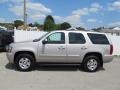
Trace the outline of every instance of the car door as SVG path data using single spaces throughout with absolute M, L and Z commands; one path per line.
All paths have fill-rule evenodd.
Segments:
M 41 61 L 44 62 L 56 62 L 54 63 L 61 62 L 65 62 L 66 58 L 66 50 L 65 37 L 65 33 L 61 32 L 57 32 L 50 34 L 50 35 L 42 41 L 44 42 L 42 45 L 42 51 L 40 52 L 42 52 L 40 56 Z
M 86 44 L 86 41 L 84 35 L 82 33 L 74 32 L 70 32 L 69 34 L 68 32 L 69 41 L 67 47 L 67 60 L 68 58 L 69 62 L 76 63 L 80 63 L 82 60 L 84 56 L 84 54 L 87 48 L 85 44 Z

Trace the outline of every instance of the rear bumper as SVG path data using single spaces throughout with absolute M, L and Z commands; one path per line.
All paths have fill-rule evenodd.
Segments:
M 8 53 L 7 51 L 6 55 L 8 59 L 8 60 L 10 63 L 14 63 L 14 55 L 12 53 Z
M 106 55 L 104 56 L 103 57 L 103 63 L 108 63 L 113 61 L 114 56 L 112 55 Z

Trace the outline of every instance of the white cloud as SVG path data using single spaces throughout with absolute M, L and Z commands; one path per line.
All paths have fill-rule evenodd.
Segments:
M 0 23 L 6 22 L 5 21 L 5 19 L 0 17 Z
M 72 15 L 65 17 L 57 16 L 53 16 L 55 19 L 56 23 L 58 23 L 69 22 L 73 27 L 82 26 L 85 24 L 81 22 L 81 18 L 80 15 L 78 15 L 72 14 Z
M 92 5 L 91 3 L 91 7 L 98 8 L 99 9 L 103 7 L 98 3 L 93 3 Z
M 88 10 L 91 12 L 97 12 L 101 9 L 104 8 L 98 3 L 94 3 L 90 6 L 92 7 Z
M 68 22 L 73 26 L 77 26 L 84 25 L 84 23 L 83 23 L 81 18 L 84 16 L 88 15 L 92 13 L 96 13 L 103 8 L 102 7 L 99 3 L 92 3 L 90 7 L 78 9 L 73 11 L 71 14 L 71 15 L 64 17 L 53 15 L 53 16 L 57 22 L 57 23 Z M 28 20 L 35 21 L 41 21 L 39 20 L 43 21 L 46 16 L 46 15 L 51 14 L 52 14 L 52 10 L 49 8 L 48 8 L 44 5 L 40 3 L 34 2 L 33 1 L 35 0 L 27 0 L 27 10 Z M 5 1 L 11 2 L 9 6 L 9 10 L 19 18 L 22 18 L 23 16 L 23 0 L 1 0 L 5 2 L 7 2 Z
M 120 21 L 115 21 L 117 22 L 110 23 L 108 26 L 120 26 Z
M 60 21 L 63 22 L 68 22 L 73 26 L 83 26 L 84 24 L 81 19 L 83 15 L 84 16 L 88 15 L 92 13 L 97 13 L 101 8 L 102 10 L 102 6 L 101 5 L 97 3 L 93 3 L 93 5 L 92 3 L 90 8 L 84 8 L 75 10 L 71 13 L 73 14 L 66 17 L 62 17 L 58 16 L 55 18 L 59 20 L 60 23 Z M 92 20 L 94 19 L 88 21 L 92 22 L 95 22 L 97 20 Z
M 72 14 L 83 15 L 88 15 L 90 13 L 95 13 L 99 11 L 101 8 L 102 10 L 102 6 L 98 3 L 94 3 L 90 5 L 92 6 L 89 8 L 85 8 L 76 10 L 72 12 Z
M 40 21 L 38 20 L 42 20 L 47 16 L 43 14 L 32 14 L 28 17 L 31 18 L 33 22 Z
M 72 14 L 77 15 L 85 15 L 89 14 L 89 9 L 87 8 L 82 8 L 84 9 L 79 9 L 72 12 Z
M 5 19 L 6 18 L 0 17 L 0 23 L 11 23 Z
M 16 6 L 12 5 L 9 9 L 11 12 L 18 16 L 24 15 L 23 14 L 23 6 L 19 5 L 20 6 Z
M 0 0 L 0 3 L 4 3 L 8 1 L 9 0 Z
M 114 11 L 112 10 L 120 11 L 120 0 L 116 0 L 118 1 L 115 1 L 109 5 L 108 10 Z
M 81 19 L 81 16 L 79 15 L 70 15 L 72 16 L 65 17 L 63 21 L 66 22 L 72 23 L 70 24 L 73 26 L 78 26 L 82 24 L 83 26 L 83 24 L 80 19 Z
M 52 17 L 55 19 L 56 23 L 62 23 L 64 18 L 60 16 L 55 15 L 55 16 Z
M 8 0 L 11 2 L 16 4 L 23 3 L 25 1 L 23 0 Z M 30 0 L 26 0 L 26 2 L 32 1 Z
M 98 21 L 95 19 L 88 19 L 87 22 L 94 23 Z
M 40 3 L 36 3 L 29 0 L 28 2 L 27 0 L 27 11 L 28 19 L 32 19 L 30 20 L 34 21 L 38 20 L 37 21 L 41 19 L 45 18 L 45 16 L 52 13 L 52 10 L 48 8 L 42 4 Z M 22 1 L 24 0 L 20 0 L 19 2 L 15 0 L 11 0 L 11 2 L 13 2 L 12 6 L 11 4 L 9 10 L 14 14 L 20 17 L 24 16 L 23 15 L 23 2 Z
M 46 7 L 40 3 L 36 3 L 30 2 L 27 4 L 28 9 L 30 10 L 34 10 L 36 13 L 37 11 L 43 13 L 44 14 L 48 13 L 52 13 L 52 10 Z
M 18 4 L 24 1 L 25 0 L 0 0 L 0 4 L 1 3 L 11 2 L 16 4 L 17 3 Z M 31 0 L 26 0 L 27 2 Z
M 62 20 L 63 18 L 59 16 L 53 16 L 54 18 L 58 20 Z

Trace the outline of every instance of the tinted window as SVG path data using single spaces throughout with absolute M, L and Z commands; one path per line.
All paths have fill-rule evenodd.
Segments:
M 88 33 L 88 35 L 93 44 L 109 44 L 109 42 L 107 38 L 104 34 L 98 34 Z
M 78 33 L 69 33 L 69 43 L 72 44 L 84 44 L 85 43 L 85 39 L 83 35 L 84 34 Z
M 64 44 L 65 42 L 65 34 L 61 32 L 56 32 L 58 33 L 54 33 L 47 37 L 48 44 Z

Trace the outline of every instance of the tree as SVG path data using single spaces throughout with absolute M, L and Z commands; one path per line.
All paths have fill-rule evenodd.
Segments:
M 34 26 L 31 22 L 29 25 L 30 27 L 34 27 Z
M 55 23 L 54 18 L 50 15 L 48 15 L 45 20 L 44 23 L 44 30 L 46 31 L 50 31 L 55 30 Z
M 105 28 L 103 27 L 97 27 L 99 28 L 94 28 L 91 30 L 98 32 L 99 32 L 103 29 Z
M 76 27 L 77 30 L 85 30 L 85 28 L 81 27 Z
M 6 27 L 8 30 L 13 30 L 14 28 L 14 24 L 12 23 L 0 23 L 0 26 Z
M 60 29 L 63 30 L 70 28 L 71 28 L 71 25 L 67 22 L 65 22 L 60 25 Z
M 20 20 L 15 20 L 14 22 L 14 26 L 17 28 L 22 25 L 24 24 L 24 22 Z
M 36 27 L 40 28 L 42 26 L 37 22 L 36 21 L 33 25 Z
M 60 30 L 60 28 L 61 24 L 55 24 L 55 30 Z
M 37 22 L 36 22 L 32 25 L 34 26 L 41 30 L 43 30 L 43 26 L 45 25 L 42 25 Z

